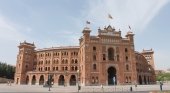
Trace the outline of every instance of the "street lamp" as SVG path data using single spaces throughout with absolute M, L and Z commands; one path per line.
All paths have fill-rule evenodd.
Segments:
M 78 93 L 79 93 L 80 88 L 79 83 L 79 70 L 77 70 L 77 79 L 78 89 Z
M 48 71 L 48 82 L 49 90 L 47 91 L 52 91 L 50 90 L 51 86 L 51 84 L 52 76 Z
M 49 72 L 48 73 L 48 82 L 47 80 L 49 88 L 48 91 L 52 91 L 50 90 L 51 84 L 51 76 Z

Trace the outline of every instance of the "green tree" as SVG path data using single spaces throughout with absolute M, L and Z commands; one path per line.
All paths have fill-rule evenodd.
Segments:
M 14 79 L 15 67 L 6 63 L 0 62 L 0 77 L 4 77 L 10 79 Z
M 156 80 L 159 81 L 170 81 L 170 73 L 162 73 L 158 75 L 157 74 Z

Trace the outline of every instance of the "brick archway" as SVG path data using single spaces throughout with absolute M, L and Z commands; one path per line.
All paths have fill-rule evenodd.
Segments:
M 32 78 L 31 84 L 34 85 L 36 84 L 36 76 L 34 74 Z
M 64 85 L 65 81 L 64 76 L 62 75 L 60 75 L 58 81 L 58 85 Z
M 116 69 L 116 68 L 112 66 L 110 67 L 109 67 L 107 71 L 108 73 L 108 85 L 116 85 L 117 83 Z
M 44 76 L 42 74 L 39 79 L 39 85 L 43 85 L 44 83 Z
M 76 76 L 75 75 L 71 75 L 70 80 L 70 82 L 69 82 L 71 86 L 77 85 L 76 84 Z

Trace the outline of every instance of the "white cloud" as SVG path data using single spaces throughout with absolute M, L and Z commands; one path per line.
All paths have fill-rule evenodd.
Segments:
M 119 27 L 123 32 L 125 34 L 128 30 L 128 25 L 130 25 L 136 34 L 137 31 L 142 31 L 156 15 L 162 7 L 168 3 L 170 1 L 168 0 L 98 0 L 97 2 L 95 1 L 89 0 L 89 8 L 82 13 L 87 15 L 86 19 L 92 21 L 92 25 L 96 26 L 100 26 L 102 27 L 106 25 L 106 24 L 110 24 L 116 28 L 118 31 Z M 112 15 L 113 16 L 113 20 L 109 21 L 108 17 L 108 13 Z

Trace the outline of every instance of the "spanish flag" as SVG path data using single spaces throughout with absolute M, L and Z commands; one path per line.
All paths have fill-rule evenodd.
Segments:
M 113 19 L 113 17 L 109 14 L 108 13 L 108 18 L 111 19 Z
M 131 29 L 130 24 L 129 26 L 130 31 Z
M 90 24 L 90 22 L 88 21 L 86 21 L 86 24 Z

